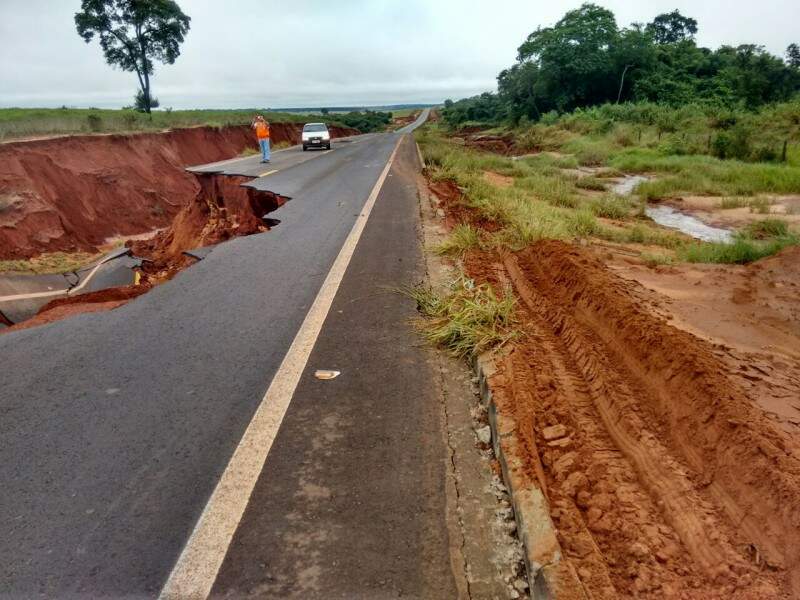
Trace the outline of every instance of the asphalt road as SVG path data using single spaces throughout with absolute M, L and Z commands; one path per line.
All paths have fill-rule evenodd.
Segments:
M 390 133 L 336 143 L 330 152 L 281 151 L 270 165 L 226 163 L 225 170 L 270 168 L 252 184 L 293 198 L 272 215 L 282 221 L 273 231 L 223 243 L 181 275 L 115 311 L 87 315 L 0 336 L 0 520 L 0 598 L 156 597 L 161 590 L 365 202 L 403 133 Z M 406 181 L 417 164 L 411 141 L 406 138 L 377 202 L 299 386 L 213 591 L 220 596 L 293 597 L 453 597 L 455 586 L 449 564 L 442 470 L 446 457 L 440 428 L 426 403 L 426 365 L 415 350 L 408 323 L 413 304 L 384 286 L 420 281 L 415 195 Z M 310 377 L 314 368 L 342 368 L 341 378 L 323 383 Z

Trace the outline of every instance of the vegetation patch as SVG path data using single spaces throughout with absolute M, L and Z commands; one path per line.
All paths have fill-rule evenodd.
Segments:
M 678 250 L 679 257 L 686 262 L 699 263 L 745 264 L 773 255 L 791 245 L 797 245 L 800 241 L 796 236 L 788 236 L 770 240 L 764 243 L 748 239 L 744 237 L 737 237 L 730 243 L 695 243 L 684 246 Z
M 23 260 L 0 260 L 0 273 L 8 272 L 41 274 L 52 273 L 69 273 L 85 266 L 101 256 L 101 254 L 92 254 L 83 252 L 71 253 L 56 252 L 42 254 L 34 258 Z
M 488 284 L 476 285 L 473 281 L 462 276 L 453 282 L 446 294 L 438 295 L 430 289 L 421 287 L 407 288 L 401 291 L 417 302 L 418 309 L 423 316 L 420 326 L 427 340 L 436 345 L 446 349 L 455 356 L 461 358 L 472 357 L 504 344 L 519 335 L 513 328 L 515 321 L 515 299 L 510 292 L 499 298 Z
M 481 246 L 480 232 L 470 225 L 461 223 L 455 226 L 446 240 L 436 248 L 436 252 L 441 255 L 456 256 L 460 257 L 470 250 Z
M 788 223 L 786 221 L 776 218 L 768 218 L 752 222 L 747 225 L 741 233 L 746 237 L 761 240 L 775 238 L 785 238 L 790 235 Z
M 376 111 L 355 111 L 347 113 L 331 114 L 284 112 L 269 111 L 257 108 L 230 110 L 153 110 L 149 115 L 133 109 L 82 109 L 62 107 L 54 109 L 0 108 L 0 140 L 6 141 L 21 138 L 41 136 L 74 134 L 148 132 L 199 126 L 219 127 L 251 124 L 254 114 L 262 114 L 270 122 L 304 123 L 312 121 L 353 128 L 364 133 L 383 130 L 392 121 L 392 113 Z

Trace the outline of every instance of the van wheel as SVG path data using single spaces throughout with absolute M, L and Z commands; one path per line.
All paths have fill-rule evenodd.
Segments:
M 329 150 L 331 149 L 331 145 L 329 144 L 327 144 L 326 149 Z
M 307 151 L 307 146 L 305 145 L 303 145 L 303 151 Z

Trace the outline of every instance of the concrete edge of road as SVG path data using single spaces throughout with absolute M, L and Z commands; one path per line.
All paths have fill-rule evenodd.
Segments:
M 495 360 L 500 358 L 498 354 L 486 353 L 475 358 L 472 365 L 479 381 L 479 391 L 481 399 L 488 411 L 492 442 L 495 454 L 501 466 L 503 480 L 511 499 L 519 537 L 524 549 L 524 558 L 531 597 L 536 600 L 560 598 L 562 589 L 569 597 L 587 597 L 577 575 L 566 561 L 562 561 L 563 555 L 550 514 L 549 504 L 543 490 L 533 483 L 528 483 L 522 475 L 524 467 L 516 450 L 519 443 L 516 435 L 517 425 L 512 417 L 499 411 L 495 402 L 491 382 L 498 370 Z

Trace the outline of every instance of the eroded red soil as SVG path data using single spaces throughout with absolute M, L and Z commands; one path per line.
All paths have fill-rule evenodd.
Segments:
M 53 300 L 42 307 L 34 317 L 20 323 L 12 324 L 6 329 L 0 330 L 0 335 L 4 333 L 39 326 L 80 314 L 107 311 L 123 305 L 132 299 L 149 291 L 151 286 L 145 283 L 140 285 L 117 287 Z
M 0 259 L 28 258 L 44 252 L 63 251 L 96 252 L 108 238 L 138 234 L 167 226 L 183 207 L 192 202 L 201 188 L 194 175 L 186 172 L 184 167 L 231 158 L 256 145 L 252 131 L 246 126 L 217 128 L 201 127 L 158 133 L 62 137 L 52 139 L 0 144 Z M 271 125 L 272 143 L 298 143 L 302 125 L 295 123 L 275 123 Z M 333 136 L 352 135 L 356 131 L 332 127 Z
M 592 598 L 791 598 L 800 596 L 800 434 L 784 428 L 766 413 L 757 388 L 735 373 L 748 362 L 720 355 L 720 342 L 679 326 L 634 278 L 620 276 L 591 249 L 556 241 L 541 241 L 518 253 L 472 252 L 464 262 L 470 277 L 492 284 L 500 293 L 515 293 L 523 336 L 498 359 L 499 371 L 490 381 L 498 408 L 514 416 L 528 480 L 545 491 L 564 554 Z M 780 331 L 797 333 L 798 306 L 796 256 L 781 256 L 751 266 L 721 309 L 732 317 L 716 330 L 742 333 L 764 302 L 785 319 Z M 800 381 L 773 378 L 773 371 L 764 368 L 759 378 L 779 382 L 782 392 L 800 399 Z M 458 204 L 458 190 L 437 184 L 443 210 Z M 449 219 L 476 223 L 462 204 Z M 797 356 L 785 351 L 773 367 L 782 362 L 798 367 Z M 760 296 L 762 287 L 773 295 Z
M 151 275 L 164 272 L 173 274 L 185 266 L 186 258 L 182 253 L 191 249 L 215 244 L 231 238 L 267 231 L 269 228 L 263 217 L 283 205 L 288 198 L 268 192 L 263 192 L 241 186 L 251 178 L 234 176 L 210 175 L 197 175 L 200 188 L 193 200 L 183 207 L 168 228 L 150 239 L 129 242 L 128 245 L 136 256 L 149 259 L 150 263 L 144 265 L 145 272 Z

